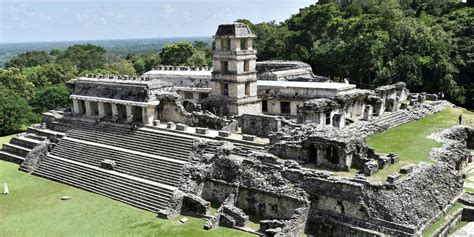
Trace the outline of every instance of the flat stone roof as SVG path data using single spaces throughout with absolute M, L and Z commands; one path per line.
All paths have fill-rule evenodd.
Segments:
M 314 89 L 333 90 L 340 91 L 354 89 L 356 88 L 356 85 L 352 84 L 339 83 L 321 82 L 311 82 L 289 81 L 268 81 L 258 80 L 257 82 L 257 86 L 259 87 L 278 88 L 293 88 Z
M 209 80 L 212 76 L 212 71 L 202 70 L 198 71 L 192 70 L 152 70 L 145 73 L 144 76 L 157 77 L 157 78 L 164 77 L 178 77 L 176 78 L 183 77 L 196 77 L 209 78 Z

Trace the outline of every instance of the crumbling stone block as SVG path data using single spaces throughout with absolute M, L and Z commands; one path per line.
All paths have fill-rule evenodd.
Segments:
M 414 166 L 415 165 L 407 165 L 405 166 L 400 169 L 400 173 L 404 174 L 408 174 L 413 172 Z
M 168 122 L 167 124 L 167 128 L 172 129 L 174 126 L 175 128 L 175 123 L 173 122 Z
M 243 140 L 248 141 L 254 141 L 256 137 L 252 135 L 243 135 Z
M 370 161 L 366 163 L 365 162 L 364 169 L 364 174 L 368 176 L 372 176 L 374 174 L 379 170 L 379 166 L 377 161 L 373 160 Z
M 116 162 L 112 160 L 106 159 L 104 159 L 101 163 L 101 168 L 109 170 L 115 170 L 116 164 Z
M 176 124 L 176 130 L 181 131 L 186 131 L 187 130 L 187 126 L 183 124 L 178 124 L 180 123 Z
M 408 105 L 408 103 L 406 102 L 402 102 L 400 105 L 400 109 L 407 109 Z
M 160 125 L 160 120 L 154 120 L 153 123 L 154 126 L 156 126 Z
M 391 160 L 393 160 L 389 157 L 385 156 L 381 156 L 377 159 L 378 161 L 378 169 L 383 169 L 387 167 L 387 166 L 391 164 Z
M 218 134 L 220 137 L 229 137 L 231 133 L 227 131 L 219 131 Z
M 386 156 L 389 158 L 390 158 L 390 164 L 394 164 L 398 163 L 400 158 L 399 155 L 391 153 Z
M 208 129 L 206 128 L 196 128 L 196 133 L 199 134 L 204 134 L 202 135 L 208 134 Z
M 181 209 L 181 213 L 183 214 L 200 215 L 205 215 L 210 208 L 210 203 L 203 199 L 198 196 L 191 194 L 185 194 L 187 195 L 183 197 L 183 201 Z
M 396 172 L 388 176 L 386 181 L 391 184 L 392 184 L 396 181 L 401 177 L 400 173 Z

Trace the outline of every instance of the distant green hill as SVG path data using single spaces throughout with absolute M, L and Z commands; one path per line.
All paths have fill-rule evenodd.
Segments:
M 211 45 L 212 41 L 211 37 L 178 37 L 176 38 L 160 38 L 138 39 L 128 39 L 106 40 L 73 41 L 43 42 L 15 43 L 0 43 L 0 67 L 3 67 L 4 62 L 17 55 L 28 51 L 37 50 L 41 50 L 49 52 L 52 49 L 59 49 L 64 50 L 68 47 L 77 44 L 89 44 L 98 45 L 104 47 L 107 51 L 109 58 L 125 57 L 129 53 L 141 54 L 147 52 L 156 52 L 158 53 L 165 44 L 170 44 L 182 41 L 186 41 L 193 42 L 198 40 L 207 42 Z

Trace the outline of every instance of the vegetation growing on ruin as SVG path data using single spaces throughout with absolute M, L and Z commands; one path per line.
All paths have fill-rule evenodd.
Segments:
M 0 195 L 0 228 L 2 236 L 74 236 L 78 233 L 82 236 L 218 236 L 254 236 L 237 230 L 220 227 L 212 230 L 203 230 L 205 221 L 199 218 L 187 217 L 190 221 L 183 224 L 177 222 L 182 216 L 169 220 L 158 219 L 154 213 L 141 210 L 105 197 L 18 171 L 18 165 L 0 160 L 0 183 L 8 182 L 10 194 L 6 195 Z M 72 200 L 60 201 L 61 196 L 72 196 Z M 0 143 L 8 141 L 8 137 L 1 137 Z
M 381 170 L 374 175 L 371 179 L 378 180 L 384 180 L 389 175 L 400 170 L 402 166 L 413 163 L 416 164 L 422 162 L 434 162 L 429 157 L 429 153 L 433 148 L 442 146 L 441 144 L 427 137 L 432 133 L 458 124 L 458 117 L 462 112 L 464 124 L 474 125 L 474 113 L 461 108 L 450 108 L 435 114 L 427 117 L 420 120 L 411 122 L 385 131 L 374 135 L 367 139 L 368 145 L 373 148 L 379 153 L 395 153 L 400 155 L 400 162 Z
M 439 228 L 444 225 L 447 220 L 447 218 L 463 207 L 464 206 L 460 203 L 456 203 L 456 204 L 452 206 L 444 216 L 443 216 L 426 230 L 425 231 L 423 234 L 423 236 L 430 236 Z
M 284 22 L 278 23 L 273 21 L 253 24 L 247 20 L 239 20 L 250 25 L 257 37 L 255 44 L 259 60 L 276 59 L 297 60 L 309 63 L 317 75 L 328 76 L 335 80 L 347 79 L 362 88 L 368 88 L 405 81 L 411 91 L 435 93 L 443 91 L 448 100 L 472 109 L 474 105 L 474 94 L 472 48 L 474 44 L 473 32 L 474 8 L 457 0 L 442 1 L 384 0 L 350 1 L 326 0 L 302 9 Z
M 0 117 L 0 135 L 14 133 L 20 126 L 40 121 L 40 113 L 69 105 L 69 93 L 65 86 L 66 82 L 78 76 L 90 74 L 118 74 L 135 76 L 140 75 L 162 63 L 174 65 L 206 66 L 210 64 L 211 50 L 210 46 L 207 42 L 197 41 L 192 44 L 188 42 L 180 42 L 164 46 L 159 54 L 150 52 L 139 55 L 129 54 L 121 58 L 109 58 L 106 50 L 102 47 L 88 44 L 71 46 L 64 50 L 54 49 L 50 52 L 40 51 L 30 51 L 17 55 L 5 63 L 5 68 L 0 70 L 0 92 L 10 96 L 0 98 L 0 111 L 7 111 L 10 115 L 4 119 Z M 12 101 L 19 101 L 13 104 Z

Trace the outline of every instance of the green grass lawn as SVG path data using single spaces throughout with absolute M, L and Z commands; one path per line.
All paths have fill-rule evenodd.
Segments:
M 222 227 L 207 231 L 202 228 L 206 221 L 198 218 L 187 217 L 190 221 L 181 225 L 177 220 L 183 216 L 170 220 L 158 219 L 154 213 L 135 208 L 102 196 L 18 171 L 18 165 L 0 160 L 0 184 L 8 183 L 10 194 L 6 195 L 0 194 L 0 236 L 127 236 L 232 236 L 254 236 L 244 232 Z M 13 136 L 0 137 L 0 144 L 6 142 Z M 61 197 L 66 195 L 74 197 L 70 200 L 60 201 Z
M 0 137 L 0 151 L 4 143 L 8 143 L 12 138 L 17 136 L 17 134 L 13 134 L 11 135 Z
M 462 113 L 465 121 L 474 121 L 474 113 L 461 108 L 449 108 L 440 112 L 417 121 L 415 121 L 399 126 L 390 129 L 372 136 L 368 137 L 367 142 L 370 147 L 375 148 L 377 153 L 395 153 L 400 155 L 400 162 L 381 170 L 370 179 L 375 180 L 384 180 L 389 175 L 394 172 L 398 172 L 402 166 L 412 163 L 416 164 L 422 162 L 434 162 L 429 157 L 429 153 L 433 148 L 442 146 L 441 144 L 426 137 L 434 132 L 456 125 L 458 121 L 458 116 Z

